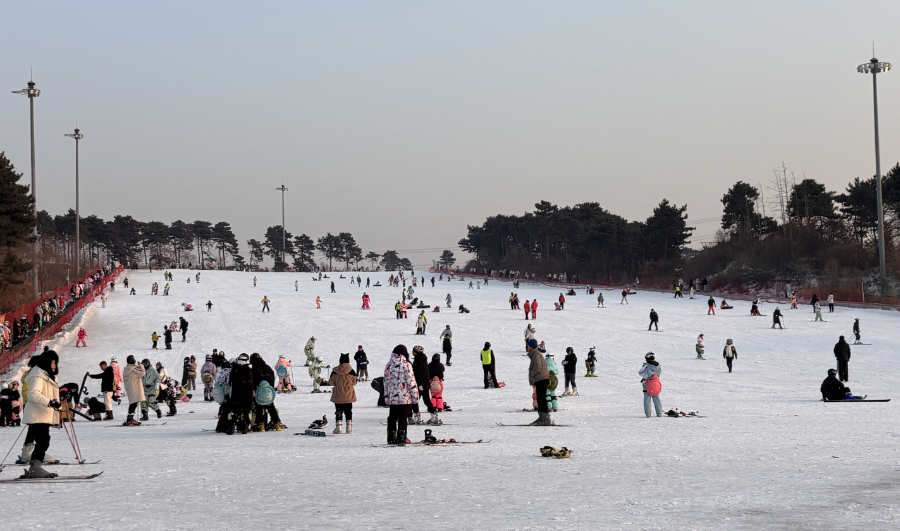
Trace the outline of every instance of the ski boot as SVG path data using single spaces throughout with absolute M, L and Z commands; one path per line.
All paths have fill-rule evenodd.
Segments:
M 323 415 L 322 419 L 313 421 L 308 427 L 308 429 L 322 429 L 326 427 L 327 425 L 327 416 Z
M 143 421 L 147 421 L 149 420 L 148 411 L 145 410 L 141 412 L 141 416 L 140 420 Z
M 169 410 L 166 414 L 167 417 L 171 417 L 176 415 L 177 414 L 177 410 L 174 404 L 170 404 L 169 409 Z
M 155 411 L 158 419 L 161 418 L 162 418 L 162 413 L 160 409 L 156 409 Z
M 577 390 L 577 388 L 573 387 L 573 391 L 571 395 L 572 396 L 579 396 L 579 394 Z
M 427 428 L 424 432 L 425 436 L 422 442 L 425 444 L 438 444 L 439 442 L 432 434 L 432 430 Z
M 126 420 L 123 424 L 123 426 L 140 426 L 141 422 L 134 420 L 134 416 L 129 414 Z
M 387 431 L 387 444 L 390 445 L 396 444 L 397 436 L 397 432 L 389 429 Z
M 435 413 L 431 413 L 431 417 L 430 418 L 426 423 L 426 424 L 431 425 L 438 425 L 436 426 L 442 425 L 442 421 L 439 419 L 438 414 L 436 411 Z
M 417 425 L 421 425 L 425 423 L 422 421 L 420 413 L 416 412 L 414 416 L 415 418 L 415 424 Z
M 571 392 L 569 391 L 568 387 L 566 387 L 565 392 L 561 395 L 560 396 L 562 397 L 571 396 Z
M 30 468 L 25 471 L 21 478 L 54 478 L 59 475 L 56 473 L 52 473 L 47 471 L 41 466 L 42 462 L 33 459 L 30 463 Z
M 550 446 L 546 446 L 542 448 L 541 447 L 540 452 L 542 457 L 553 457 L 554 454 L 560 450 Z
M 552 455 L 558 459 L 567 458 L 571 456 L 571 451 L 564 447 L 560 448 L 560 449 L 553 452 Z
M 397 433 L 396 441 L 396 445 L 399 446 L 404 446 L 409 443 L 409 442 L 406 436 L 406 430 L 399 430 Z
M 114 420 L 113 412 L 110 410 L 111 411 L 107 411 L 106 414 L 105 418 L 102 420 L 111 421 L 109 420 Z

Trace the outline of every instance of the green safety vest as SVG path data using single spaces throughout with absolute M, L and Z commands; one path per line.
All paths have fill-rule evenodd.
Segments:
M 481 352 L 482 365 L 489 365 L 492 361 L 492 350 L 485 350 Z

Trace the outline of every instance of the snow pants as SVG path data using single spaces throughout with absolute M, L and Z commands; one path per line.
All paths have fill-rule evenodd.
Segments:
M 658 395 L 656 396 L 650 396 L 645 390 L 643 394 L 643 399 L 644 411 L 646 415 L 651 415 L 651 398 L 656 412 L 657 416 L 662 415 L 662 410 L 661 401 Z
M 264 302 L 263 305 L 262 312 L 270 311 L 269 307 L 268 302 Z
M 495 372 L 495 367 L 492 363 L 491 365 L 483 365 L 483 372 L 484 388 L 487 389 L 491 386 L 491 381 L 495 388 L 498 384 Z M 490 375 L 491 380 L 488 379 Z
M 44 460 L 46 451 L 48 450 L 51 438 L 49 430 L 51 424 L 30 424 L 28 427 L 28 433 L 26 437 L 26 445 L 30 440 L 34 442 L 34 449 L 32 453 L 32 460 L 41 462 Z
M 715 315 L 715 307 L 713 306 L 709 306 L 708 313 L 708 315 L 713 314 L 711 315 Z
M 401 405 L 389 405 L 389 415 L 387 421 L 388 432 L 402 432 L 405 434 L 407 430 L 407 420 L 411 413 L 412 407 L 410 404 L 405 404 Z
M 347 403 L 343 404 L 335 403 L 335 417 L 337 422 L 340 422 L 345 415 L 347 421 L 352 421 L 352 403 Z
M 654 326 L 658 332 L 658 321 L 651 321 L 648 330 L 651 330 Z
M 204 383 L 204 399 L 207 400 L 212 400 L 213 398 L 214 381 L 208 383 Z
M 543 397 L 547 396 L 548 387 L 549 383 L 549 379 L 545 379 L 536 382 L 533 384 L 535 388 L 535 393 L 537 397 Z M 548 412 L 548 405 L 546 400 L 537 400 L 538 411 L 546 413 Z
M 849 375 L 848 360 L 837 360 L 838 376 L 839 380 L 843 382 L 849 382 Z
M 268 423 L 273 425 L 276 424 L 281 424 L 281 420 L 277 410 L 273 403 L 266 406 L 255 404 L 255 408 L 254 423 L 258 425 L 268 415 Z
M 728 369 L 728 372 L 731 373 L 732 371 L 733 358 L 729 358 L 727 357 L 725 358 Z
M 572 373 L 567 372 L 564 373 L 565 379 L 565 387 L 567 390 L 571 384 L 573 391 L 578 390 L 575 381 L 576 373 L 572 372 Z

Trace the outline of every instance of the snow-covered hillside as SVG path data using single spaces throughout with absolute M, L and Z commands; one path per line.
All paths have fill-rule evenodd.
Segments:
M 162 272 L 125 272 L 138 294 L 133 297 L 119 284 L 102 310 L 97 303 L 86 311 L 87 348 L 74 348 L 74 336 L 50 345 L 61 354 L 60 382 L 77 381 L 112 356 L 160 361 L 179 379 L 184 356 L 204 358 L 214 347 L 233 355 L 258 352 L 272 365 L 281 353 L 292 359 L 299 392 L 276 398 L 287 431 L 228 436 L 202 430 L 215 428 L 217 404 L 202 402 L 202 391 L 173 418 L 150 421 L 137 428 L 120 427 L 127 406 L 115 406 L 116 422 L 75 423 L 83 455 L 103 462 L 84 469 L 105 473 L 92 483 L 0 484 L 4 504 L 3 529 L 61 526 L 71 529 L 336 529 L 757 529 L 761 528 L 888 529 L 898 525 L 897 447 L 900 442 L 896 353 L 900 344 L 898 312 L 838 308 L 817 324 L 809 305 L 795 311 L 782 304 L 787 330 L 772 330 L 770 317 L 749 317 L 749 302 L 735 302 L 735 309 L 707 317 L 706 298 L 674 300 L 670 294 L 639 293 L 620 306 L 618 290 L 605 291 L 606 309 L 582 291 L 568 297 L 565 311 L 552 311 L 560 289 L 523 285 L 517 292 L 521 300 L 538 298 L 537 336 L 560 361 L 569 345 L 579 354 L 578 397 L 562 398 L 554 420 L 571 427 L 498 427 L 496 423 L 527 423 L 537 415 L 513 412 L 532 405 L 523 345 L 524 312 L 509 310 L 510 283 L 493 281 L 477 290 L 458 280 L 417 287 L 415 294 L 433 307 L 451 293 L 454 305 L 465 304 L 472 313 L 429 312 L 427 336 L 415 336 L 415 311 L 399 322 L 392 311 L 401 288 L 353 286 L 335 272 L 336 295 L 309 274 L 269 273 L 255 273 L 203 271 L 198 285 L 191 271 L 175 271 L 170 296 L 162 296 Z M 336 365 L 339 354 L 363 345 L 369 355 L 371 377 L 379 376 L 395 344 L 423 345 L 429 355 L 440 351 L 439 332 L 449 323 L 454 333 L 454 363 L 446 372 L 445 400 L 454 408 L 434 434 L 463 440 L 490 439 L 490 444 L 426 448 L 384 448 L 386 409 L 376 407 L 377 393 L 366 383 L 358 384 L 353 435 L 293 436 L 322 415 L 335 422 L 328 393 L 313 395 L 303 364 L 302 346 L 312 334 L 327 364 Z M 848 337 L 855 317 L 860 317 L 866 346 L 852 346 L 849 385 L 855 393 L 894 400 L 889 403 L 826 404 L 819 401 L 819 385 L 835 362 L 832 349 L 840 334 Z M 645 353 L 652 350 L 663 368 L 662 406 L 700 412 L 705 418 L 645 418 L 638 374 Z M 187 343 L 176 337 L 173 350 L 150 350 L 150 334 L 183 314 L 191 324 Z M 502 389 L 483 390 L 479 353 L 485 341 L 492 342 Z M 73 454 L 64 432 L 53 430 L 50 454 L 70 461 Z M 590 346 L 597 346 L 599 378 L 585 378 L 583 360 Z M 740 354 L 730 375 L 720 352 L 730 337 Z M 570 459 L 541 458 L 538 449 L 545 445 L 573 449 Z M 695 360 L 694 344 L 698 333 L 705 333 L 708 361 Z M 10 449 L 21 430 L 0 428 L 0 448 Z M 660 313 L 660 332 L 646 331 L 651 307 Z M 387 274 L 360 274 L 364 280 L 386 284 Z M 372 296 L 372 311 L 360 310 L 364 290 Z M 421 440 L 424 426 L 410 426 L 409 438 Z M 262 296 L 271 298 L 271 314 L 259 311 Z M 60 474 L 82 474 L 80 467 L 57 467 Z M 150 296 L 151 282 L 160 282 L 160 296 Z M 0 475 L 9 479 L 20 472 L 14 465 Z M 182 313 L 181 302 L 194 304 L 195 312 Z M 91 380 L 90 392 L 99 392 L 99 380 Z M 6 463 L 19 452 L 20 439 Z

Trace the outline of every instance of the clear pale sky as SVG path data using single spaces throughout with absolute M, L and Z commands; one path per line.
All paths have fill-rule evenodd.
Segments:
M 31 67 L 41 95 L 36 101 L 38 207 L 57 215 L 74 206 L 74 141 L 62 135 L 81 127 L 81 215 L 130 214 L 143 221 L 231 221 L 245 254 L 246 240 L 281 222 L 279 184 L 286 184 L 287 230 L 317 237 L 327 232 L 351 231 L 366 251 L 456 248 L 467 227 L 497 213 L 522 214 L 543 198 L 563 206 L 591 200 L 631 220 L 644 220 L 662 198 L 687 206 L 691 222 L 720 217 L 722 195 L 737 179 L 766 186 L 781 163 L 840 192 L 853 177 L 874 175 L 871 77 L 856 73 L 856 66 L 871 59 L 873 39 L 879 60 L 900 62 L 900 2 L 415 2 L 4 2 L 0 7 L 0 147 L 29 181 L 28 99 L 9 92 L 26 87 Z M 879 76 L 883 169 L 900 160 L 900 70 Z M 694 242 L 712 239 L 718 221 L 698 222 Z M 436 251 L 403 254 L 422 267 L 438 256 Z

